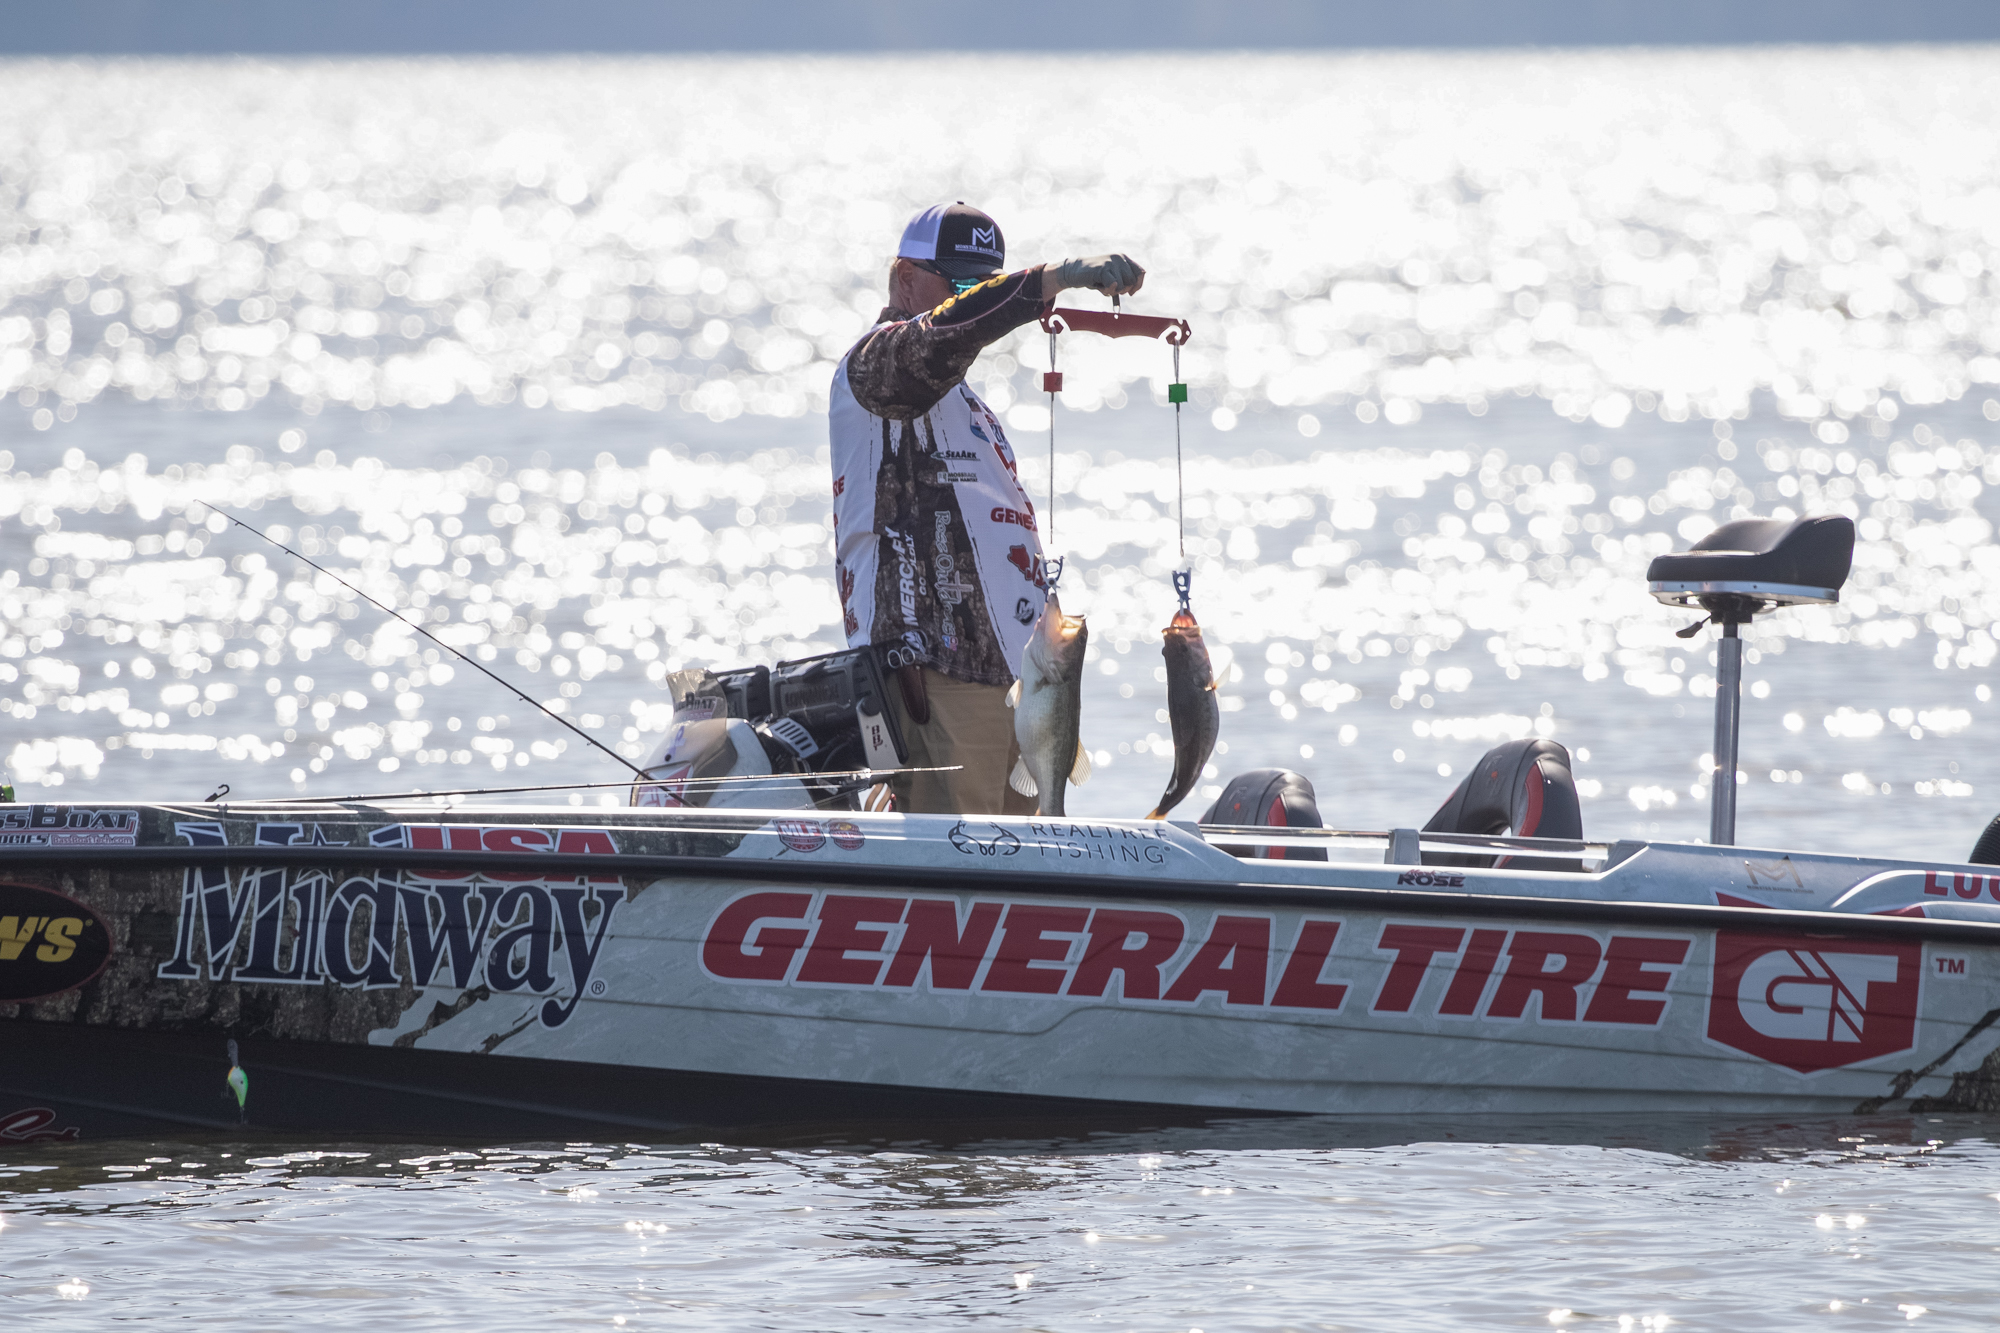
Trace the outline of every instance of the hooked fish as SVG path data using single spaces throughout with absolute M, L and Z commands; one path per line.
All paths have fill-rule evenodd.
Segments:
M 1168 711 L 1174 745 L 1174 765 L 1169 785 L 1148 819 L 1161 819 L 1192 792 L 1211 755 L 1219 733 L 1219 708 L 1216 695 L 1217 682 L 1200 628 L 1191 613 L 1181 609 L 1163 631 L 1163 652 L 1168 688 Z
M 1063 817 L 1065 783 L 1082 783 L 1090 776 L 1091 764 L 1079 738 L 1081 678 L 1087 643 L 1086 619 L 1064 615 L 1053 592 L 1023 651 L 1019 675 L 1007 696 L 1007 704 L 1015 710 L 1014 725 L 1020 756 L 1008 782 L 1018 793 L 1037 798 L 1039 815 Z

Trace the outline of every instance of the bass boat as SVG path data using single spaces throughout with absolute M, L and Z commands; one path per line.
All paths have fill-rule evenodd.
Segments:
M 2000 1099 L 2000 875 L 1984 845 L 1967 862 L 1911 861 L 1733 846 L 1737 627 L 1760 610 L 1837 595 L 1853 540 L 1844 519 L 1725 525 L 1699 549 L 1655 562 L 1652 592 L 1721 623 L 1715 824 L 1707 844 L 1586 839 L 1566 751 L 1552 740 L 1519 740 L 1488 753 L 1425 827 L 1362 832 L 1322 828 L 1305 779 L 1276 769 L 1238 776 L 1201 821 L 1028 819 L 872 813 L 826 785 L 779 789 L 742 755 L 748 737 L 789 731 L 743 678 L 693 690 L 651 785 L 614 810 L 384 801 L 0 805 L 0 1140 L 234 1130 L 577 1137 L 832 1121 L 986 1121 L 1095 1114 L 1700 1112 L 1741 1114 L 1992 1108 Z M 704 720 L 736 760 L 688 759 Z M 834 691 L 862 730 L 884 711 Z

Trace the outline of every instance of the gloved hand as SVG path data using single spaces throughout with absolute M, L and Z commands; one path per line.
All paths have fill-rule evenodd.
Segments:
M 1054 279 L 1055 292 L 1045 282 L 1044 299 L 1052 298 L 1057 290 L 1072 288 L 1089 288 L 1106 295 L 1120 295 L 1134 293 L 1141 289 L 1146 275 L 1144 269 L 1127 255 L 1110 254 L 1078 259 L 1066 259 L 1048 271 Z

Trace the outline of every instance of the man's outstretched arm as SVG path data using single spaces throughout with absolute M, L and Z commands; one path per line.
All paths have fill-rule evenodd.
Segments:
M 1033 267 L 990 279 L 921 315 L 904 319 L 877 330 L 849 358 L 849 383 L 857 402 L 868 412 L 891 419 L 908 420 L 927 412 L 964 376 L 983 348 L 1044 314 L 1055 295 L 1066 288 L 1087 287 L 1109 294 L 1136 292 L 1144 284 L 1144 269 L 1121 254 Z

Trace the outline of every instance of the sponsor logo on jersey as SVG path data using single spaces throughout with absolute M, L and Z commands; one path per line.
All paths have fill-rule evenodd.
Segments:
M 1711 1041 L 1807 1075 L 1910 1051 L 1915 1045 L 1922 958 L 1922 943 L 1884 943 L 1723 931 L 1717 933 L 1707 1032 Z
M 584 995 L 603 996 L 606 983 L 591 977 L 626 890 L 616 876 L 536 872 L 532 859 L 538 852 L 616 854 L 609 830 L 571 827 L 492 827 L 472 825 L 391 825 L 368 834 L 373 847 L 518 853 L 521 870 L 406 869 L 363 875 L 324 869 L 191 868 L 185 872 L 173 957 L 156 970 L 160 979 L 363 989 L 442 986 L 549 997 L 535 1011 L 542 1027 L 565 1024 Z M 257 824 L 252 845 L 279 847 L 343 845 L 318 824 Z M 193 846 L 226 846 L 220 823 L 180 823 L 175 828 Z
M 1031 553 L 1023 543 L 1010 546 L 1006 560 L 1021 573 L 1022 577 L 1040 589 L 1047 590 L 1046 559 L 1039 553 Z
M 917 601 L 922 587 L 923 573 L 916 555 L 914 543 L 908 535 L 896 529 L 885 528 L 885 533 L 896 556 L 898 575 L 898 587 L 903 623 L 910 628 L 905 635 L 906 640 L 915 633 L 914 646 L 922 647 L 921 634 L 913 628 L 918 624 Z
M 1025 625 L 1031 624 L 1036 616 L 1036 611 L 1030 600 L 1025 597 L 1017 599 L 1017 605 L 1015 609 L 1015 617 L 1018 623 Z
M 1002 506 L 994 506 L 990 512 L 989 519 L 996 524 L 1019 526 L 1030 531 L 1036 531 L 1036 525 L 1032 514 Z
M 967 596 L 977 590 L 977 585 L 960 580 L 957 576 L 955 559 L 950 554 L 940 554 L 935 561 L 935 587 L 941 599 L 949 606 L 959 606 Z

